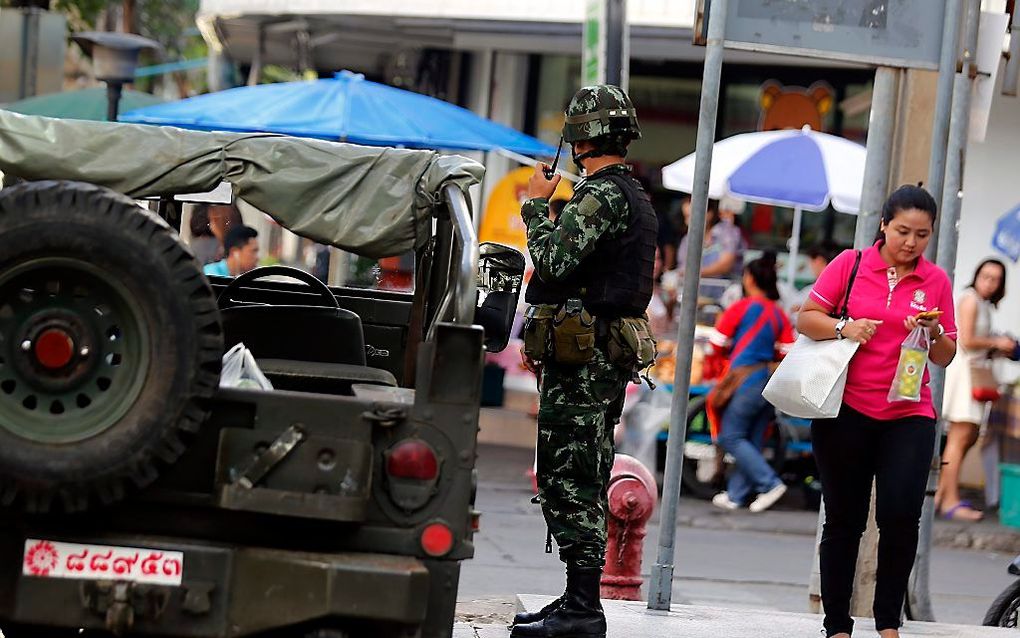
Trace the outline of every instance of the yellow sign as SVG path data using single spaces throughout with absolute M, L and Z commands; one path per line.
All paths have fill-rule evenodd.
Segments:
M 495 242 L 514 247 L 526 252 L 526 229 L 520 215 L 520 208 L 526 198 L 528 182 L 534 171 L 533 167 L 521 167 L 510 172 L 498 183 L 492 191 L 486 206 L 479 233 L 479 242 Z M 552 198 L 569 200 L 572 196 L 573 191 L 569 181 L 563 178 Z

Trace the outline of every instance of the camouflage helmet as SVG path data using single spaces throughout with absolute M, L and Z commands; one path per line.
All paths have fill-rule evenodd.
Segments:
M 622 134 L 629 140 L 640 138 L 641 134 L 633 104 L 625 92 L 615 85 L 595 85 L 581 88 L 572 98 L 566 110 L 563 131 L 563 140 L 568 143 L 591 139 L 610 134 Z

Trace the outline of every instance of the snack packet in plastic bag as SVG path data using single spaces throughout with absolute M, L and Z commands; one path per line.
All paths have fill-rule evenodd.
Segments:
M 887 398 L 889 402 L 900 401 L 906 401 L 919 402 L 922 385 L 927 362 L 930 341 L 928 329 L 920 326 L 912 330 L 902 344 L 896 372 Z
M 273 390 L 273 385 L 266 377 L 258 366 L 252 353 L 242 343 L 238 343 L 229 350 L 223 357 L 220 385 L 222 387 L 230 387 L 269 390 Z

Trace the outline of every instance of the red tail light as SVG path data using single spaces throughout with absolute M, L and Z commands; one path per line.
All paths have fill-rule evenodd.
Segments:
M 426 554 L 435 557 L 439 557 L 445 555 L 452 549 L 454 541 L 453 534 L 449 527 L 445 524 L 440 522 L 435 522 L 426 526 L 423 531 L 421 537 L 421 545 Z
M 429 445 L 419 439 L 408 439 L 395 445 L 388 453 L 386 469 L 389 476 L 396 478 L 430 481 L 435 479 L 438 475 L 438 460 L 434 451 Z

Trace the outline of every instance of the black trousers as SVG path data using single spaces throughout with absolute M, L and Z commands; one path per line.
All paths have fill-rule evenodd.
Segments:
M 853 624 L 849 611 L 860 539 L 867 524 L 873 478 L 876 486 L 876 521 L 880 532 L 876 588 L 873 609 L 877 631 L 898 628 L 910 573 L 913 565 L 918 539 L 919 522 L 934 445 L 935 419 L 926 417 L 909 417 L 885 421 L 872 419 L 843 404 L 837 419 L 816 420 L 812 424 L 812 444 L 821 479 L 825 509 L 825 519 L 820 549 L 821 592 L 825 615 L 824 624 L 827 636 L 852 632 Z

